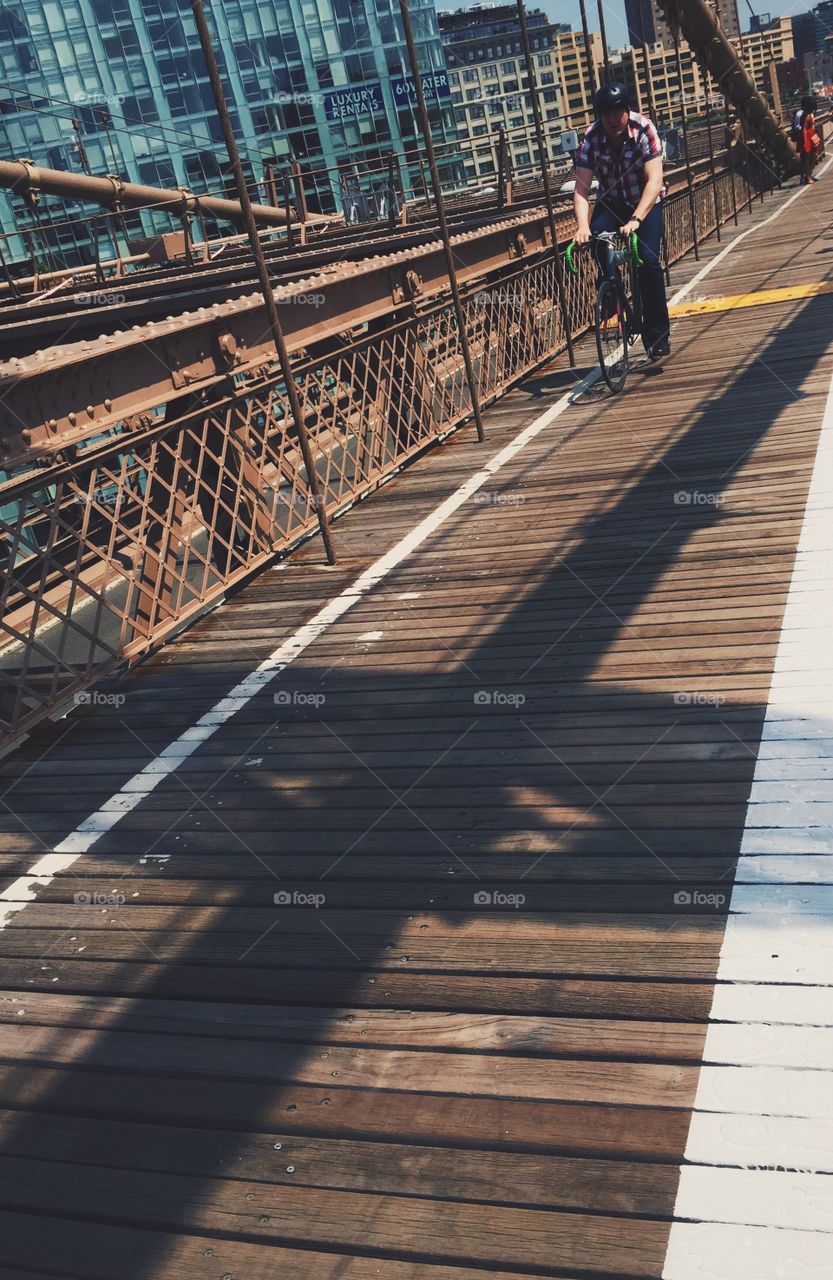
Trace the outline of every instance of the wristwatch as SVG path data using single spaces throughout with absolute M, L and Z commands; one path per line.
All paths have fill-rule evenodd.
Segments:
M 642 220 L 643 219 L 639 217 L 634 214 L 634 215 L 631 216 L 631 221 L 636 221 L 641 226 Z

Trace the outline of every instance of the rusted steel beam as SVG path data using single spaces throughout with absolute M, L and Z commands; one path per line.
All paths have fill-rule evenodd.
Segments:
M 70 199 L 87 200 L 113 210 L 152 208 L 169 212 L 179 217 L 182 213 L 201 212 L 219 220 L 242 225 L 245 219 L 239 202 L 209 195 L 197 195 L 183 189 L 167 190 L 123 181 L 114 175 L 99 177 L 41 168 L 27 159 L 16 161 L 0 161 L 0 187 L 9 189 L 22 197 L 37 191 Z M 252 208 L 256 221 L 264 225 L 284 226 L 289 219 L 298 220 L 295 210 L 254 204 Z M 334 221 L 317 214 L 312 221 Z
M 211 386 L 232 374 L 253 373 L 274 363 L 275 351 L 261 295 L 250 295 L 126 330 L 118 329 L 97 339 L 55 347 L 0 364 L 0 394 L 6 407 L 0 438 L 0 465 L 9 466 L 52 454 L 125 420 Z M 448 294 L 447 262 L 441 241 L 341 267 L 273 288 L 288 351 L 295 355 L 317 341 L 362 328 L 366 323 L 410 304 L 416 309 Z M 547 211 L 539 207 L 475 231 L 451 236 L 458 281 L 469 285 L 522 258 L 531 259 L 550 245 Z
M 673 28 L 679 28 L 691 48 L 701 55 L 719 88 L 732 102 L 769 151 L 778 165 L 786 172 L 799 172 L 800 164 L 796 151 L 765 99 L 757 90 L 753 80 L 734 48 L 723 32 L 715 12 L 704 0 L 658 0 L 659 7 L 663 10 Z

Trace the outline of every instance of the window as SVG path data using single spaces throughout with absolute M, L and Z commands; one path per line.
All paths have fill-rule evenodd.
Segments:
M 495 64 L 487 64 L 483 69 L 483 76 L 486 78 L 495 78 L 497 75 L 497 68 Z
M 478 72 L 472 69 L 464 71 L 463 76 L 463 81 L 466 83 L 472 83 L 478 81 Z
M 465 95 L 467 101 L 473 101 L 477 100 L 480 96 L 480 90 L 477 88 L 467 89 Z
M 501 64 L 501 72 L 505 75 L 514 75 L 516 72 L 516 64 L 512 61 L 506 61 Z

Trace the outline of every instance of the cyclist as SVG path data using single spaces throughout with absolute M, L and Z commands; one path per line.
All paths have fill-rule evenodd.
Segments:
M 602 86 L 595 95 L 594 102 L 597 120 L 586 132 L 577 156 L 574 208 L 577 225 L 575 239 L 578 244 L 587 243 L 593 233 L 617 230 L 627 237 L 636 230 L 643 266 L 639 268 L 643 311 L 643 342 L 650 358 L 657 359 L 670 353 L 669 322 L 665 286 L 660 254 L 663 224 L 662 198 L 664 191 L 661 142 L 654 124 L 645 116 L 630 110 L 630 95 L 623 84 L 611 83 Z M 599 189 L 591 218 L 589 196 L 594 175 L 598 179 Z

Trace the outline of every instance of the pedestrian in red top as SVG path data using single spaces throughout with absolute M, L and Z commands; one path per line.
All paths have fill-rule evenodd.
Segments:
M 812 171 L 816 164 L 820 147 L 820 138 L 815 128 L 814 115 L 816 100 L 811 96 L 804 96 L 801 101 L 801 107 L 794 117 L 793 137 L 801 159 L 802 169 L 801 185 L 805 185 L 812 181 L 818 181 Z

